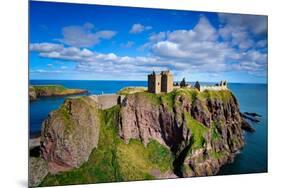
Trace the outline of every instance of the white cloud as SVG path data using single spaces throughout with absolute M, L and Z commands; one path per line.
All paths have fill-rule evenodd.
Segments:
M 95 32 L 93 32 L 94 25 L 90 24 L 91 23 L 87 23 L 82 26 L 68 26 L 63 28 L 62 30 L 63 38 L 57 40 L 63 43 L 71 46 L 80 47 L 89 47 L 93 46 L 97 44 L 103 39 L 110 39 L 117 34 L 116 33 L 115 31 L 107 30 L 103 30 Z
M 201 16 L 197 25 L 192 30 L 177 30 L 170 32 L 154 34 L 154 35 L 150 37 L 150 42 L 145 45 L 150 48 L 153 55 L 157 56 L 163 59 L 171 59 L 173 62 L 171 67 L 201 72 L 203 71 L 208 72 L 231 71 L 239 70 L 240 71 L 259 71 L 266 70 L 267 62 L 267 54 L 254 49 L 250 50 L 245 50 L 255 46 L 254 42 L 248 34 L 248 33 L 243 30 L 239 31 L 235 30 L 235 32 L 228 27 L 216 30 L 210 23 L 206 17 Z M 259 46 L 266 46 L 265 41 L 261 41 Z M 217 40 L 221 37 L 226 40 Z M 231 42 L 229 42 L 230 39 L 226 37 L 232 38 Z
M 219 29 L 219 33 L 222 38 L 230 43 L 232 46 L 237 47 L 243 50 L 245 49 L 254 48 L 264 48 L 268 46 L 265 43 L 266 39 L 262 39 L 261 41 L 256 42 L 252 39 L 258 37 L 267 38 L 267 17 L 265 16 L 248 15 L 222 14 L 218 14 L 220 22 L 222 23 L 222 28 Z
M 36 69 L 34 70 L 30 70 L 30 73 L 44 73 L 48 74 L 55 73 L 60 73 L 63 71 L 57 70 L 50 70 L 40 69 Z
M 265 16 L 252 15 L 234 14 L 227 14 L 221 13 L 219 14 L 218 15 L 220 20 L 223 24 L 227 24 L 237 28 L 244 28 L 248 30 L 250 32 L 254 34 L 261 35 L 267 34 L 267 17 Z
M 133 24 L 129 32 L 133 34 L 141 33 L 141 32 L 152 29 L 152 27 L 150 26 L 145 26 L 139 23 L 135 24 Z
M 59 44 L 49 43 L 31 43 L 29 47 L 31 51 L 49 52 L 55 51 L 63 49 L 63 45 Z
M 225 21 L 223 26 L 218 29 L 212 26 L 206 17 L 201 16 L 197 24 L 193 29 L 185 30 L 164 31 L 150 35 L 147 43 L 143 45 L 150 53 L 145 56 L 134 57 L 126 56 L 120 56 L 114 53 L 99 53 L 86 48 L 68 47 L 59 44 L 43 43 L 31 44 L 29 50 L 39 52 L 40 57 L 52 58 L 52 59 L 76 62 L 76 71 L 84 71 L 92 73 L 109 74 L 113 74 L 118 76 L 126 74 L 142 75 L 143 76 L 154 69 L 156 71 L 166 69 L 171 69 L 175 74 L 196 72 L 199 73 L 208 73 L 214 77 L 221 72 L 230 71 L 238 71 L 247 73 L 253 75 L 265 75 L 267 67 L 267 53 L 256 48 L 267 48 L 267 40 L 263 38 L 256 42 L 252 38 L 248 30 L 243 27 L 233 27 Z M 93 26 L 89 25 L 87 27 L 91 28 Z

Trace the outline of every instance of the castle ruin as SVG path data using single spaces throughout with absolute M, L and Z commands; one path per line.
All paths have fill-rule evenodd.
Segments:
M 225 80 L 220 82 L 220 83 L 213 85 L 201 85 L 198 81 L 192 86 L 189 84 L 185 82 L 185 78 L 181 81 L 180 86 L 176 83 L 174 85 L 173 78 L 173 74 L 168 70 L 166 71 L 161 71 L 161 73 L 160 74 L 156 74 L 154 71 L 150 74 L 148 76 L 148 92 L 157 94 L 162 92 L 163 93 L 168 93 L 172 91 L 174 90 L 172 89 L 187 88 L 194 88 L 198 89 L 198 91 L 202 92 L 206 90 L 228 90 L 227 83 L 227 81 Z
M 151 93 L 158 93 L 162 92 L 167 93 L 171 92 L 173 89 L 173 75 L 168 69 L 167 71 L 163 71 L 159 74 L 156 74 L 153 70 L 152 74 L 149 74 L 148 77 L 148 91 Z
M 227 83 L 227 82 L 225 79 L 224 81 L 220 81 L 220 83 L 215 85 L 207 86 L 201 86 L 199 82 L 197 81 L 194 86 L 194 88 L 198 89 L 200 92 L 207 90 L 228 90 Z

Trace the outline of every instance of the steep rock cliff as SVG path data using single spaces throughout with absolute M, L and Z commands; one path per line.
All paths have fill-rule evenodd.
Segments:
M 99 136 L 99 113 L 95 102 L 87 97 L 81 97 L 74 99 L 67 99 L 59 109 L 50 113 L 49 117 L 43 122 L 41 141 L 41 150 L 43 158 L 48 162 L 49 171 L 53 173 L 60 171 L 68 170 L 72 168 L 81 166 L 83 162 L 87 161 L 90 154 L 97 145 Z
M 234 155 L 244 144 L 242 131 L 241 127 L 244 121 L 240 116 L 239 107 L 236 99 L 230 91 L 209 91 L 199 92 L 195 90 L 189 90 L 179 89 L 168 94 L 156 95 L 144 92 L 126 96 L 121 109 L 119 128 L 119 134 L 127 143 L 131 138 L 140 139 L 145 146 L 151 139 L 154 139 L 170 148 L 175 155 L 174 168 L 175 173 L 180 177 L 212 175 L 217 173 L 220 167 L 227 162 L 232 160 Z

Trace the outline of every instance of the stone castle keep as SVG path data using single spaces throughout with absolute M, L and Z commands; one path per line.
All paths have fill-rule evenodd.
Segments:
M 172 91 L 173 89 L 173 74 L 171 74 L 169 70 L 167 71 L 163 71 L 159 74 L 156 74 L 153 70 L 152 74 L 149 74 L 148 77 L 148 91 L 151 93 L 158 93 L 162 92 L 167 93 Z
M 202 86 L 198 81 L 192 86 L 186 82 L 184 78 L 182 82 L 180 85 L 178 83 L 174 83 L 173 79 L 173 75 L 168 69 L 167 71 L 163 71 L 159 74 L 157 74 L 153 71 L 152 73 L 148 75 L 148 92 L 157 94 L 162 92 L 163 93 L 168 93 L 172 91 L 177 88 L 195 88 L 199 90 L 201 92 L 207 90 L 228 90 L 227 83 L 228 82 L 224 80 L 217 84 L 213 85 L 208 85 Z

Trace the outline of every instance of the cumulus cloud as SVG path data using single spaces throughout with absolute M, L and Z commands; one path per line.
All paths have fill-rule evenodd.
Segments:
M 155 56 L 167 59 L 174 60 L 175 68 L 179 66 L 182 70 L 186 69 L 210 72 L 227 71 L 233 71 L 237 70 L 242 71 L 251 71 L 255 72 L 260 71 L 265 71 L 267 63 L 267 54 L 255 49 L 255 46 L 260 47 L 267 47 L 267 40 L 260 40 L 256 45 L 255 43 L 244 29 L 239 30 L 231 28 L 228 24 L 225 28 L 221 28 L 218 30 L 212 26 L 206 17 L 201 16 L 197 25 L 192 30 L 176 30 L 171 32 L 159 33 L 150 36 L 150 41 L 147 45 Z M 219 40 L 221 38 L 224 40 Z
M 110 30 L 103 30 L 95 32 L 93 31 L 94 27 L 95 26 L 89 23 L 87 23 L 82 26 L 68 26 L 63 28 L 62 31 L 63 38 L 57 40 L 63 43 L 71 46 L 80 47 L 89 47 L 93 46 L 97 44 L 103 39 L 110 39 L 117 34 L 115 33 L 117 32 Z
M 145 56 L 120 56 L 115 53 L 101 53 L 76 46 L 68 47 L 60 44 L 44 43 L 36 43 L 30 45 L 30 50 L 38 52 L 41 57 L 51 58 L 57 60 L 71 61 L 76 63 L 76 71 L 81 71 L 93 73 L 115 74 L 118 76 L 123 75 L 123 73 L 143 76 L 152 70 L 159 71 L 165 69 L 171 69 L 175 74 L 185 72 L 209 73 L 209 75 L 217 75 L 221 72 L 234 71 L 244 72 L 253 75 L 265 75 L 267 67 L 267 54 L 266 50 L 260 50 L 267 48 L 267 41 L 266 37 L 260 37 L 259 40 L 253 40 L 253 36 L 260 36 L 262 32 L 260 28 L 258 31 L 250 31 L 252 26 L 246 26 L 239 22 L 234 22 L 232 19 L 229 24 L 226 18 L 221 18 L 223 25 L 219 28 L 215 28 L 206 17 L 202 15 L 194 28 L 160 32 L 151 34 L 148 39 L 147 43 L 142 46 L 150 52 Z M 140 30 L 138 25 L 138 32 L 143 32 L 146 26 L 142 26 Z M 92 28 L 93 26 L 89 25 L 83 27 Z M 123 47 L 127 46 L 132 44 L 126 43 Z M 239 26 L 230 25 L 232 22 Z M 136 33 L 137 29 L 132 27 Z
M 243 50 L 245 50 L 251 48 L 264 48 L 268 46 L 265 43 L 266 39 L 260 40 L 262 41 L 255 42 L 254 38 L 261 37 L 266 38 L 267 36 L 267 17 L 265 16 L 247 15 L 223 14 L 219 14 L 219 19 L 223 26 L 219 29 L 219 33 L 222 38 L 230 43 L 232 46 L 237 47 Z
M 129 32 L 129 33 L 136 34 L 140 33 L 144 31 L 152 29 L 152 27 L 150 26 L 145 26 L 139 23 L 135 24 L 133 24 Z
M 221 13 L 219 14 L 218 14 L 220 21 L 224 24 L 230 25 L 237 28 L 241 29 L 242 28 L 246 29 L 251 33 L 260 35 L 267 34 L 267 17 L 265 16 L 252 15 L 234 14 L 227 14 Z
M 45 53 L 55 51 L 63 49 L 63 45 L 59 44 L 49 43 L 31 43 L 29 47 L 31 51 L 34 51 L 47 52 Z

